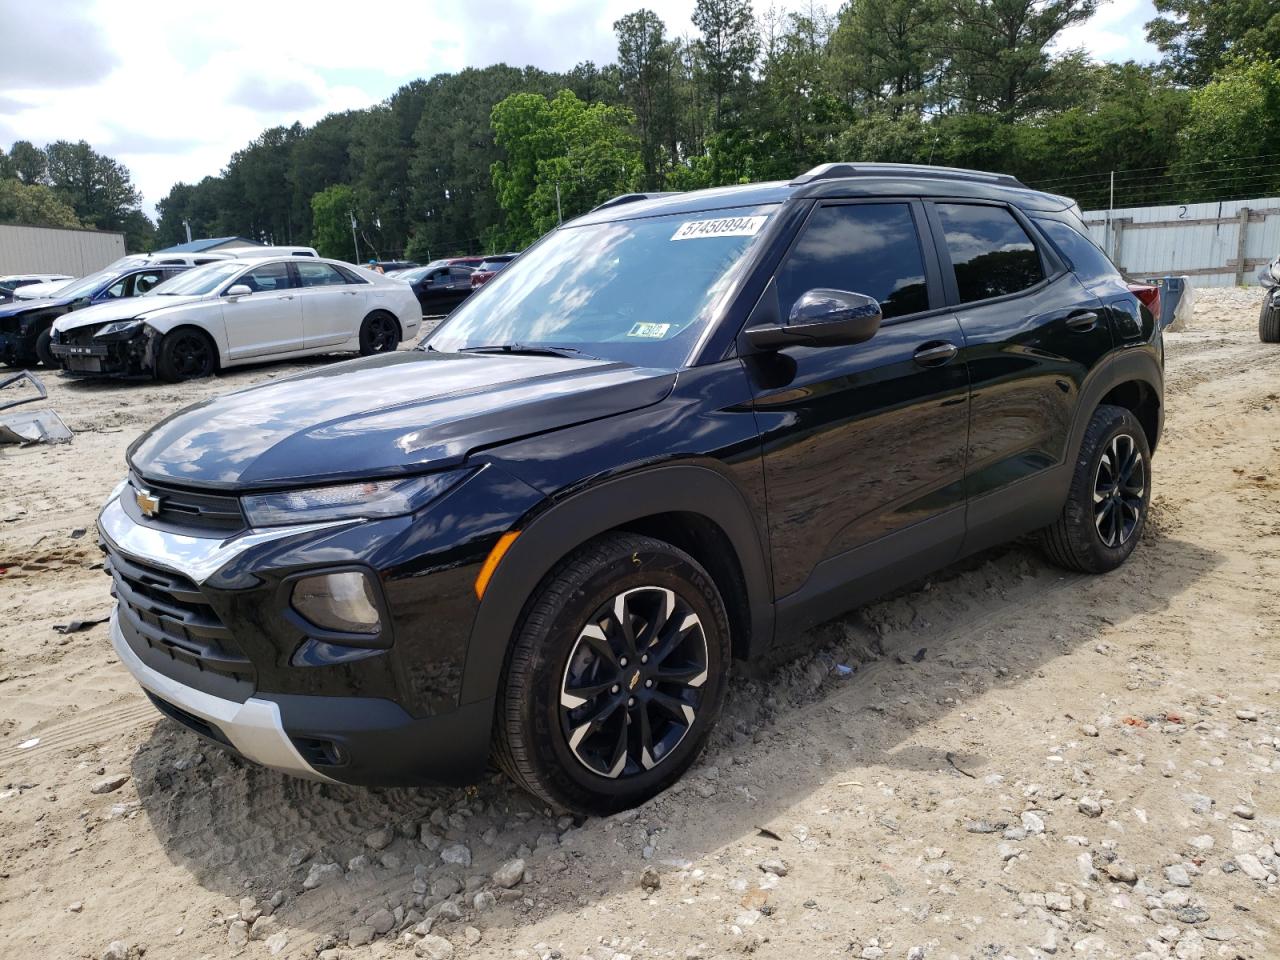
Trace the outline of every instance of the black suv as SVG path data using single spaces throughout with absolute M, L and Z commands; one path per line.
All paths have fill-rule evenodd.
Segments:
M 296 774 L 355 784 L 463 783 L 481 775 L 492 757 L 523 787 L 563 808 L 606 812 L 639 802 L 670 785 L 694 760 L 721 712 L 731 660 L 765 655 L 783 638 L 982 548 L 1040 529 L 1050 559 L 1074 571 L 1105 572 L 1124 562 L 1141 535 L 1151 495 L 1151 456 L 1162 426 L 1162 342 L 1155 322 L 1086 233 L 1074 204 L 1003 176 L 936 168 L 835 163 L 789 182 L 616 199 L 550 233 L 473 296 L 416 350 L 337 364 L 202 403 L 168 418 L 130 447 L 129 472 L 98 520 L 118 601 L 111 628 L 115 649 L 163 713 L 252 760 Z

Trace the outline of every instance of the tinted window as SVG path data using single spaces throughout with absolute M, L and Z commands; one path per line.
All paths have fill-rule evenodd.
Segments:
M 301 262 L 296 265 L 302 287 L 308 287 L 332 285 L 345 285 L 347 281 L 338 271 L 328 264 L 320 262 Z
M 829 288 L 865 294 L 879 300 L 885 319 L 928 309 L 925 272 L 918 235 L 909 205 L 903 203 L 838 205 L 819 208 L 811 217 L 802 236 L 778 274 L 778 288 L 782 318 L 787 318 L 795 301 L 807 291 L 817 288 Z
M 1036 223 L 1046 234 L 1078 274 L 1090 277 L 1107 276 L 1118 276 L 1118 271 L 1105 254 L 1093 241 L 1066 223 L 1057 220 L 1037 219 Z
M 937 204 L 955 274 L 961 302 L 977 301 L 1018 292 L 1033 286 L 1045 278 L 1038 251 L 1024 230 L 1008 209 L 1002 207 L 960 204 Z
M 235 282 L 248 286 L 254 292 L 277 290 L 291 287 L 292 283 L 289 275 L 288 264 L 284 263 L 269 263 L 257 267 L 249 271 Z

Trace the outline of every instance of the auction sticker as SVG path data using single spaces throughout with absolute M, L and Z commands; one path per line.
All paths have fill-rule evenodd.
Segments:
M 667 323 L 638 322 L 628 331 L 627 336 L 632 337 L 656 339 L 660 339 L 665 337 L 671 325 Z
M 683 222 L 671 237 L 671 241 L 731 236 L 755 236 L 767 220 L 768 216 L 745 216 Z

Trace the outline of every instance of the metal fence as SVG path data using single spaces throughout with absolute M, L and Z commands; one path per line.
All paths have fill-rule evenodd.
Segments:
M 124 234 L 94 230 L 54 228 L 7 224 L 0 224 L 0 275 L 24 273 L 56 273 L 83 276 L 100 269 L 125 255 Z
M 1280 254 L 1280 197 L 1189 204 L 1087 211 L 1083 216 L 1094 240 L 1107 251 L 1121 270 L 1131 276 L 1189 275 L 1195 287 L 1257 284 L 1256 270 Z

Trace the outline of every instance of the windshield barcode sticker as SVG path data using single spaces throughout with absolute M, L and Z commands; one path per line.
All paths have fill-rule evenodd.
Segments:
M 694 221 L 688 221 L 680 225 L 671 238 L 672 241 L 730 236 L 755 236 L 767 220 L 768 216 L 746 216 Z
M 660 339 L 665 337 L 671 325 L 666 323 L 638 322 L 629 331 L 627 336 L 643 338 Z

